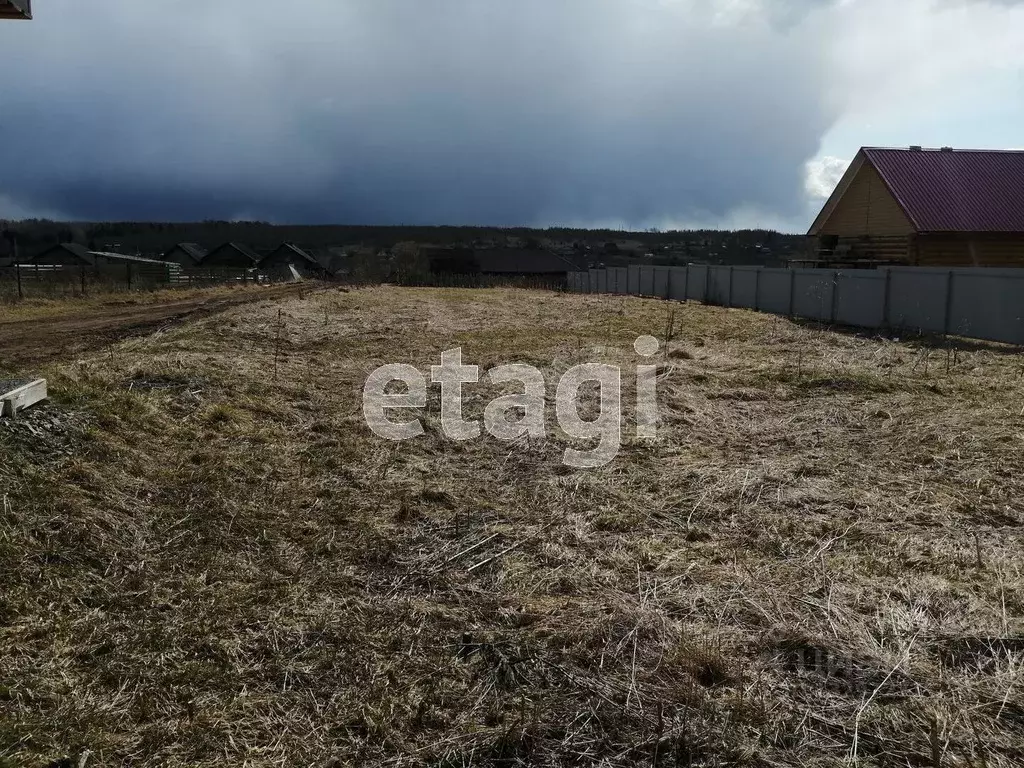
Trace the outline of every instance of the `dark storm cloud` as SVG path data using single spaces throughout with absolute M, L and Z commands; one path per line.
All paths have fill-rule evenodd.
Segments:
M 637 226 L 675 221 L 716 221 L 743 207 L 781 218 L 804 211 L 803 169 L 834 117 L 823 106 L 824 76 L 814 34 L 799 34 L 805 14 L 823 3 L 771 4 L 771 14 L 752 12 L 750 1 L 468 0 L 346 2 L 309 0 L 282 17 L 278 1 L 230 0 L 187 6 L 119 0 L 39 2 L 35 22 L 0 26 L 0 69 L 19 73 L 18 81 L 0 83 L 0 194 L 26 208 L 91 219 L 188 219 L 240 217 L 302 222 L 531 224 L 621 222 Z

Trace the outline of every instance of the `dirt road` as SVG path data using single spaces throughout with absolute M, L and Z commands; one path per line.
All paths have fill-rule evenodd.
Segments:
M 184 299 L 171 292 L 166 293 L 167 301 L 138 304 L 127 304 L 121 301 L 87 305 L 80 310 L 27 319 L 0 320 L 0 373 L 18 373 L 29 367 L 99 348 L 125 337 L 145 334 L 158 328 L 176 324 L 194 317 L 207 316 L 241 304 L 284 297 L 311 290 L 310 285 L 286 284 L 236 292 L 194 295 Z

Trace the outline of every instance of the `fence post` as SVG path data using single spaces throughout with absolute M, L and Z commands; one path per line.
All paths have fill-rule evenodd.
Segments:
M 952 304 L 954 280 L 955 275 L 954 270 L 950 269 L 947 274 L 946 291 L 943 330 L 944 335 L 948 336 L 950 332 L 950 328 L 952 319 Z
M 666 267 L 666 292 L 665 299 L 671 299 L 672 295 L 672 283 L 673 267 Z
M 883 291 L 883 301 L 882 328 L 888 330 L 891 325 L 890 319 L 891 289 L 891 268 L 887 267 L 885 270 L 885 275 Z
M 727 299 L 727 308 L 732 308 L 733 284 L 734 270 L 734 266 L 730 265 L 729 270 L 728 292 Z
M 15 266 L 18 296 L 19 300 L 23 299 L 23 292 L 18 245 L 16 236 L 12 236 L 12 246 Z
M 126 262 L 126 277 L 127 287 L 130 291 L 132 284 L 132 275 L 131 262 Z
M 795 269 L 790 268 L 789 302 L 789 310 L 788 315 L 790 318 L 794 318 L 795 304 L 795 291 L 796 273 Z
M 81 288 L 82 295 L 84 296 L 86 292 L 86 277 L 85 266 L 83 263 L 81 266 L 80 278 Z
M 686 264 L 684 276 L 683 301 L 687 303 L 689 299 L 688 295 L 688 291 L 690 268 L 690 264 L 688 263 Z
M 833 276 L 831 309 L 830 314 L 830 322 L 833 326 L 836 323 L 838 302 L 838 295 L 840 280 L 840 271 L 835 269 Z
M 707 264 L 705 267 L 705 280 L 703 302 L 706 304 L 710 303 L 710 287 L 711 265 Z
M 759 298 L 761 267 L 757 267 L 755 271 L 755 284 L 754 307 L 755 311 L 759 311 Z

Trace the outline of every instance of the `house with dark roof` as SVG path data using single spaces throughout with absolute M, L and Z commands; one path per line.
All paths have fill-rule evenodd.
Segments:
M 872 266 L 889 263 L 928 266 L 1024 266 L 1024 151 L 933 149 L 914 147 L 908 149 L 862 148 L 807 233 L 816 240 L 820 263 Z
M 283 243 L 275 250 L 260 261 L 259 265 L 260 271 L 295 275 L 308 278 L 327 277 L 327 272 L 313 254 L 292 243 Z
M 96 262 L 86 246 L 74 243 L 62 243 L 47 248 L 25 260 L 25 263 L 44 265 L 67 266 L 94 266 Z
M 172 262 L 184 267 L 194 267 L 199 265 L 208 254 L 207 250 L 198 244 L 194 243 L 178 243 L 162 255 L 161 259 L 166 262 Z
M 31 0 L 0 0 L 0 19 L 8 19 L 29 20 L 32 18 L 31 5 Z
M 200 262 L 200 266 L 204 268 L 211 267 L 234 268 L 247 269 L 256 267 L 263 258 L 246 245 L 230 242 L 222 245 L 209 252 Z

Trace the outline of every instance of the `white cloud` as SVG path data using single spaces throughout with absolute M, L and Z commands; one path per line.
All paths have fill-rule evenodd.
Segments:
M 823 200 L 829 198 L 849 166 L 851 160 L 837 157 L 825 156 L 809 161 L 806 165 L 805 190 L 812 200 Z

